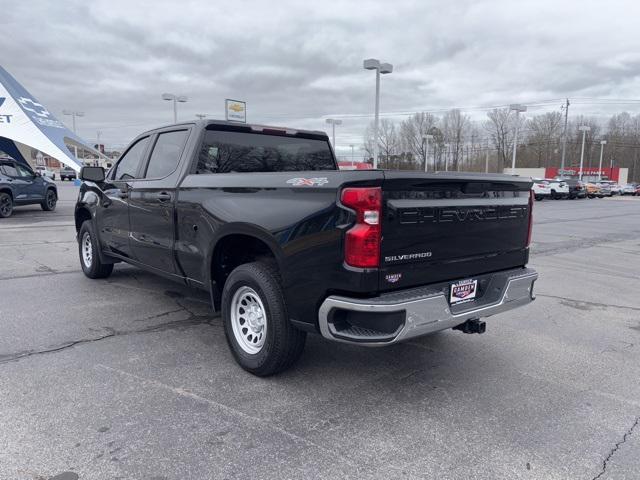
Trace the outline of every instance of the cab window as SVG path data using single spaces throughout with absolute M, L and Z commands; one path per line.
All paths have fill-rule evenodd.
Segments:
M 141 161 L 146 150 L 147 145 L 149 141 L 149 137 L 144 137 L 136 142 L 121 158 L 114 171 L 112 178 L 114 180 L 128 180 L 136 178 L 136 175 Z
M 150 158 L 145 177 L 150 179 L 166 177 L 176 169 L 184 147 L 188 131 L 186 130 L 175 131 L 159 133 Z

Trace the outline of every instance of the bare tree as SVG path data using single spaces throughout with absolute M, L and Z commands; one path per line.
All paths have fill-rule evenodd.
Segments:
M 442 122 L 442 127 L 447 143 L 449 143 L 451 150 L 451 170 L 457 170 L 460 157 L 462 153 L 463 142 L 464 142 L 466 131 L 470 124 L 470 120 L 468 116 L 462 113 L 457 109 L 452 109 L 444 115 Z
M 558 147 L 563 129 L 563 118 L 561 112 L 550 112 L 533 117 L 527 123 L 528 130 L 527 145 L 530 146 L 536 157 L 536 167 L 551 166 L 550 160 L 554 152 Z
M 494 109 L 487 113 L 488 120 L 484 124 L 485 129 L 488 133 L 497 151 L 498 159 L 498 171 L 502 172 L 507 163 L 512 150 L 515 127 L 516 115 L 506 108 Z M 521 128 L 525 121 L 524 117 L 519 117 L 520 126 Z
M 426 157 L 426 143 L 424 140 L 425 135 L 432 134 L 436 124 L 436 117 L 429 113 L 419 112 L 401 122 L 399 131 L 401 147 L 404 152 L 411 154 L 414 168 L 424 168 L 424 164 Z
M 397 160 L 399 155 L 400 145 L 398 131 L 394 123 L 388 119 L 384 118 L 379 121 L 378 136 L 378 145 L 379 159 L 378 157 L 379 166 L 386 168 L 391 168 L 393 160 Z M 365 134 L 363 147 L 368 156 L 373 157 L 374 145 L 374 128 L 372 122 L 365 131 Z

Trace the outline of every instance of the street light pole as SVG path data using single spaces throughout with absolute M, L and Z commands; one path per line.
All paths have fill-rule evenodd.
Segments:
M 583 176 L 583 172 L 584 152 L 585 144 L 586 132 L 590 131 L 590 127 L 584 125 L 579 127 L 579 130 L 583 132 L 581 154 L 579 172 L 579 180 L 582 181 Z
M 605 140 L 601 140 L 600 145 L 601 143 L 601 148 L 599 166 L 599 180 L 602 180 L 602 167 L 603 157 L 603 153 L 604 145 L 608 142 Z
M 352 152 L 351 158 L 352 168 L 354 165 L 354 149 L 355 145 L 353 144 L 348 145 L 351 147 L 351 154 Z
M 450 148 L 450 144 L 446 143 L 445 146 L 446 151 L 445 152 L 445 171 L 448 171 L 448 167 Z
M 519 116 L 520 112 L 526 112 L 527 108 L 526 106 L 519 104 L 510 104 L 510 110 L 516 111 L 516 120 L 514 137 L 513 150 L 512 161 L 511 174 L 515 174 L 516 158 L 517 146 L 519 126 Z
M 562 147 L 561 168 L 560 177 L 564 176 L 565 162 L 566 145 L 567 137 L 568 113 L 570 103 L 567 97 L 566 103 L 563 107 L 565 111 L 564 127 L 563 136 Z
M 378 161 L 379 149 L 378 140 L 379 118 L 379 108 L 380 86 L 380 74 L 385 74 L 392 73 L 394 67 L 389 63 L 382 63 L 376 59 L 366 59 L 363 63 L 364 69 L 376 71 L 376 83 L 375 106 L 374 131 L 374 159 L 373 168 L 378 169 Z
M 434 138 L 434 136 L 429 134 L 427 134 L 422 136 L 423 143 L 424 157 L 424 171 L 427 172 L 428 170 L 428 162 L 429 144 L 429 140 Z
M 325 123 L 332 125 L 332 143 L 334 151 L 334 153 L 336 149 L 335 138 L 335 127 L 336 125 L 340 125 L 342 124 L 342 120 L 337 119 L 327 118 Z
M 72 116 L 72 129 L 75 134 L 76 132 L 76 117 L 82 117 L 84 116 L 84 112 L 79 111 L 75 111 L 63 110 L 63 115 L 68 115 Z M 74 144 L 74 155 L 76 159 L 78 159 L 77 148 L 76 144 L 75 146 Z
M 181 95 L 177 95 L 169 93 L 165 93 L 161 95 L 162 99 L 166 101 L 173 101 L 173 123 L 177 123 L 177 104 L 178 102 L 182 103 L 186 103 L 189 99 L 185 96 Z
M 489 167 L 489 150 L 490 148 L 489 137 L 487 137 L 487 148 L 485 156 L 485 173 L 488 173 Z

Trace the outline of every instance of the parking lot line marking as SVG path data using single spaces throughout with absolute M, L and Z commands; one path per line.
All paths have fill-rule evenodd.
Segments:
M 229 406 L 199 395 L 179 387 L 175 387 L 158 381 L 142 377 L 129 372 L 102 364 L 95 364 L 96 367 L 109 371 L 137 380 L 142 383 L 148 385 L 170 392 L 182 397 L 188 398 L 200 403 L 204 403 L 218 408 L 226 412 L 249 421 L 253 424 L 257 423 L 265 426 L 280 433 L 294 441 L 303 443 L 306 445 L 320 450 L 334 458 L 339 458 L 345 463 L 354 468 L 358 469 L 363 466 L 353 462 L 349 459 L 337 453 L 319 445 L 305 438 L 290 432 L 278 426 L 267 420 L 253 416 Z

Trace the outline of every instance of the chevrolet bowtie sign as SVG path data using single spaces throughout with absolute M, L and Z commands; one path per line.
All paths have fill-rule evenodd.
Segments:
M 242 101 L 234 100 L 230 99 L 226 99 L 225 101 L 226 121 L 232 121 L 237 122 L 246 123 L 246 103 Z

